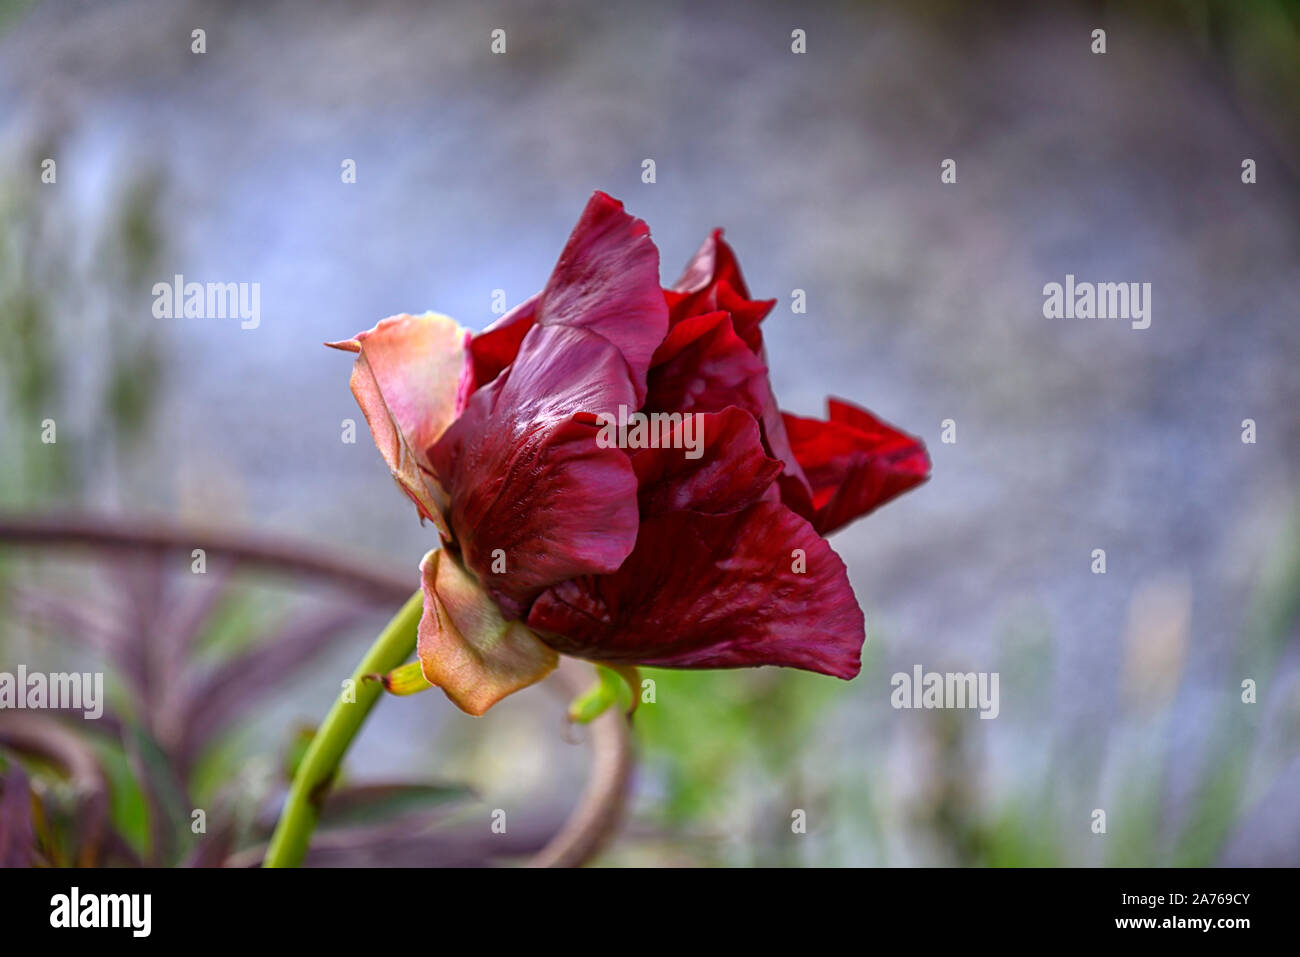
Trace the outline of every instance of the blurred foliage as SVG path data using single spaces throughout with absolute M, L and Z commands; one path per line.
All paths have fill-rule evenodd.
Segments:
M 750 671 L 680 671 L 643 668 L 643 678 L 654 681 L 655 703 L 641 703 L 633 717 L 643 748 L 646 771 L 662 788 L 649 815 L 652 825 L 674 834 L 694 834 L 693 851 L 709 863 L 748 863 L 774 866 L 796 863 L 801 847 L 783 839 L 790 834 L 790 809 L 809 802 L 802 758 L 808 753 L 808 741 L 834 701 L 845 693 L 845 684 L 832 678 L 773 668 Z M 762 775 L 764 786 L 761 794 L 748 783 L 754 774 Z M 745 810 L 756 800 L 762 807 L 755 814 Z M 735 848 L 744 848 L 740 861 L 734 860 Z M 775 829 L 761 823 L 775 820 L 780 824 Z
M 159 391 L 161 372 L 161 357 L 147 323 L 129 321 L 141 310 L 125 308 L 126 304 L 141 301 L 130 293 L 151 286 L 164 244 L 159 224 L 158 200 L 162 185 L 156 178 L 145 176 L 129 184 L 115 220 L 97 258 L 104 268 L 104 284 L 118 293 L 108 295 L 115 308 L 109 324 L 115 333 L 110 336 L 109 374 L 105 391 L 104 406 L 121 445 L 127 447 L 137 444 L 145 432 Z
M 37 0 L 0 0 L 0 34 L 19 21 L 24 14 L 37 3 Z
M 100 721 L 50 714 L 0 713 L 0 809 L 0 848 L 11 852 L 0 866 L 132 865 L 167 866 L 249 865 L 259 863 L 293 770 L 314 732 L 300 727 L 269 748 L 265 729 L 255 728 L 268 698 L 283 694 L 287 684 L 370 615 L 357 607 L 322 615 L 316 601 L 298 609 L 254 586 L 224 579 L 185 586 L 214 590 L 203 599 L 206 609 L 182 634 L 168 615 L 139 623 L 125 621 L 107 653 L 114 686 Z M 408 839 L 414 842 L 416 862 L 439 862 L 437 850 L 475 796 L 466 786 L 433 782 L 383 782 L 354 785 L 344 777 L 337 782 L 322 806 L 318 837 L 332 865 L 368 861 L 373 847 Z M 87 637 L 66 614 L 35 622 L 28 614 L 23 620 L 74 648 Z M 463 840 L 455 847 L 472 862 L 487 863 L 495 853 L 520 853 L 504 842 L 493 849 L 465 848 Z M 136 671 L 141 659 L 154 664 L 145 674 Z M 0 628 L 7 632 L 17 623 L 10 618 Z M 310 644 L 315 655 L 301 653 Z
M 1207 866 L 1219 862 L 1227 842 L 1252 810 L 1245 800 L 1245 778 L 1259 747 L 1260 706 L 1241 703 L 1240 678 L 1252 677 L 1262 690 L 1277 679 L 1283 650 L 1300 634 L 1300 516 L 1283 525 L 1272 558 L 1261 568 L 1234 663 L 1222 670 L 1223 684 L 1187 806 L 1175 814 L 1169 754 L 1173 699 L 1159 712 L 1118 714 L 1109 749 L 1094 755 L 1044 727 L 1024 729 L 1022 740 L 1050 739 L 1040 773 L 1019 772 L 1005 794 L 987 792 L 988 765 L 975 732 L 984 730 L 968 711 L 915 712 L 923 753 L 919 791 L 892 788 L 887 701 L 854 695 L 861 683 L 881 685 L 878 635 L 868 638 L 863 674 L 852 684 L 775 669 L 752 672 L 678 672 L 647 669 L 663 707 L 642 704 L 635 716 L 650 794 L 637 814 L 640 838 L 627 837 L 607 855 L 610 863 L 743 864 L 934 863 L 970 866 Z M 1053 683 L 1050 629 L 1041 613 L 1028 608 L 1003 637 L 999 657 L 1004 702 L 1018 701 L 1027 713 L 1044 714 Z M 817 789 L 810 793 L 800 775 L 817 744 L 846 722 L 850 726 L 848 772 L 837 774 L 833 763 L 817 763 Z M 843 823 L 808 849 L 802 836 L 791 841 L 790 809 L 811 803 Z M 1093 807 L 1107 810 L 1107 833 L 1102 839 L 1088 828 Z M 1295 733 L 1282 760 L 1271 765 L 1274 773 L 1294 756 Z M 1121 744 L 1131 732 L 1137 743 Z
M 669 703 L 666 707 L 642 706 L 636 711 L 635 722 L 644 743 L 665 774 L 666 792 L 660 810 L 668 823 L 681 824 L 711 809 L 730 778 L 751 761 L 778 775 L 792 773 L 806 735 L 814 731 L 816 719 L 840 690 L 832 679 L 766 669 L 750 674 L 726 671 L 678 671 L 645 668 L 644 677 L 655 680 L 657 703 Z
M 1226 669 L 1219 710 L 1190 813 L 1176 846 L 1175 865 L 1199 866 L 1212 864 L 1239 817 L 1249 764 L 1259 737 L 1259 720 L 1254 707 L 1242 708 L 1240 682 L 1244 677 L 1254 680 L 1260 696 L 1275 678 L 1284 647 L 1295 640 L 1300 624 L 1300 509 L 1283 524 L 1282 543 L 1273 559 L 1264 567 L 1250 604 L 1247 620 L 1232 667 Z
M 1118 9 L 1151 18 L 1156 24 L 1177 34 L 1192 36 L 1218 65 L 1238 97 L 1243 109 L 1266 120 L 1263 129 L 1275 129 L 1291 144 L 1300 143 L 1300 111 L 1295 110 L 1300 89 L 1300 0 L 1158 0 L 1140 5 L 1114 5 Z M 1292 150 L 1280 150 L 1281 158 L 1290 165 L 1291 176 L 1300 176 L 1300 164 Z
M 0 357 L 7 413 L 0 425 L 8 433 L 5 438 L 6 466 L 0 492 L 4 499 L 22 498 L 27 489 L 66 489 L 73 474 L 67 445 L 41 445 L 42 420 L 55 416 L 57 398 L 64 383 L 58 340 L 52 333 L 55 294 L 70 269 L 68 251 L 47 238 L 56 227 L 39 200 L 37 177 L 29 171 L 27 176 L 0 176 L 0 333 L 7 344 Z M 40 157 L 50 155 L 49 144 L 40 144 L 30 157 L 30 171 L 39 170 Z
M 126 467 L 151 423 L 161 384 L 162 356 L 155 324 L 132 320 L 147 314 L 144 292 L 157 272 L 165 247 L 159 207 L 163 184 L 156 172 L 129 177 L 118 200 L 110 205 L 97 237 L 88 241 L 89 231 L 71 228 L 78 216 L 58 184 L 40 182 L 41 159 L 62 154 L 57 140 L 47 139 L 24 151 L 23 161 L 0 178 L 0 332 L 8 346 L 0 355 L 0 368 L 6 412 L 0 427 L 8 454 L 0 483 L 0 504 L 26 505 L 82 495 L 90 478 L 103 483 L 115 467 Z M 43 442 L 43 422 L 55 420 L 56 442 Z M 103 344 L 102 356 L 87 352 Z M 100 382 L 96 402 L 93 383 Z

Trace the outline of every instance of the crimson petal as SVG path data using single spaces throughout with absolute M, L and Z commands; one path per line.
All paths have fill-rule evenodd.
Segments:
M 843 562 L 809 524 L 781 503 L 763 501 L 731 515 L 704 515 L 686 510 L 643 518 L 635 551 L 615 574 L 567 581 L 542 593 L 532 605 L 527 624 L 559 652 L 593 660 L 688 668 L 716 668 L 775 665 L 800 668 L 848 679 L 860 670 L 860 651 L 865 635 L 863 616 L 851 589 Z
M 791 446 L 813 489 L 814 524 L 821 534 L 830 533 L 925 481 L 929 477 L 930 461 L 923 442 L 854 405 L 834 398 L 828 400 L 829 422 L 783 415 Z
M 669 432 L 672 446 L 639 450 L 631 458 L 638 479 L 641 514 L 651 516 L 669 511 L 689 510 L 709 514 L 723 514 L 740 510 L 760 500 L 781 470 L 781 464 L 766 455 L 757 423 L 752 415 L 732 406 L 718 413 L 701 414 L 692 433 L 687 432 L 685 419 Z M 688 457 L 682 433 L 691 434 L 698 445 L 698 457 Z
M 725 312 L 712 312 L 683 319 L 673 326 L 653 357 L 646 408 L 650 411 L 718 411 L 733 405 L 750 412 L 761 424 L 764 442 L 771 456 L 784 464 L 779 481 L 782 500 L 804 518 L 813 516 L 811 489 L 787 440 L 785 424 L 770 385 L 767 367 L 761 354 L 755 354 L 736 331 L 731 316 Z
M 536 321 L 539 326 L 569 325 L 598 335 L 614 344 L 627 362 L 638 408 L 645 399 L 645 381 L 652 356 L 668 330 L 667 308 L 658 285 L 659 258 L 646 223 L 625 213 L 621 203 L 598 190 L 588 203 L 536 304 Z
M 658 281 L 658 254 L 645 223 L 627 214 L 620 203 L 598 190 L 588 203 L 542 292 L 493 327 L 496 335 L 475 358 L 476 374 L 487 375 L 509 352 L 520 329 L 524 329 L 514 360 L 472 396 L 462 415 L 428 453 L 434 471 L 449 487 L 451 527 L 465 560 L 509 616 L 518 617 L 541 588 L 576 575 L 613 571 L 633 549 L 637 524 L 636 478 L 624 451 L 598 447 L 595 415 L 617 415 L 620 405 L 636 410 L 644 403 L 649 362 L 667 330 L 667 310 Z
M 522 615 L 532 597 L 544 587 L 573 576 L 615 570 L 634 546 L 638 519 L 635 475 L 626 453 L 617 448 L 600 448 L 590 413 L 615 411 L 619 404 L 634 407 L 634 395 L 624 359 L 612 343 L 589 331 L 567 326 L 537 327 L 526 334 L 516 361 L 494 381 L 471 397 L 468 407 L 429 453 L 435 473 L 448 483 L 450 527 L 466 561 L 510 618 Z
M 704 313 L 722 310 L 731 313 L 736 332 L 754 353 L 759 353 L 763 344 L 758 324 L 768 315 L 775 304 L 775 300 L 756 301 L 751 299 L 733 249 L 722 239 L 723 231 L 716 228 L 697 251 L 681 276 L 665 294 L 670 310 L 670 324 Z
M 542 292 L 520 304 L 473 339 L 471 347 L 477 384 L 488 384 L 515 359 L 526 333 L 534 326 L 569 325 L 584 328 L 606 338 L 618 348 L 628 363 L 639 404 L 644 398 L 644 383 L 651 356 L 667 331 L 667 309 L 658 286 L 659 257 L 645 222 L 626 213 L 622 203 L 597 190 L 586 206 Z
M 767 367 L 737 335 L 727 312 L 714 312 L 688 318 L 674 326 L 656 352 L 648 381 L 647 411 L 718 411 L 732 405 L 742 407 L 757 417 L 762 413 L 763 384 L 767 375 Z
M 475 380 L 479 387 L 490 382 L 516 358 L 523 339 L 535 321 L 539 295 L 535 295 L 511 310 L 471 340 L 470 347 Z

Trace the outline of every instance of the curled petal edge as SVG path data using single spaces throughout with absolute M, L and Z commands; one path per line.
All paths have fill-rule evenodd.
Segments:
M 449 497 L 433 473 L 426 451 L 460 415 L 473 389 L 473 366 L 469 354 L 470 333 L 448 316 L 430 312 L 417 316 L 403 314 L 387 318 L 349 340 L 327 343 L 330 347 L 357 354 L 351 379 L 351 389 L 366 419 L 375 442 L 400 488 L 413 500 L 422 517 L 433 522 L 445 539 L 451 535 L 444 515 Z
M 425 679 L 442 690 L 458 708 L 471 715 L 480 716 L 505 696 L 544 679 L 558 664 L 558 655 L 519 620 L 506 620 L 489 594 L 470 573 L 463 568 L 455 556 L 443 550 L 430 551 L 421 562 L 424 609 L 418 631 L 417 654 Z

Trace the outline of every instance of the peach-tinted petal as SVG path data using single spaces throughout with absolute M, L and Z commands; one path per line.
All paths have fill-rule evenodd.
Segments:
M 440 687 L 455 705 L 471 715 L 481 715 L 504 696 L 541 680 L 557 666 L 559 656 L 532 633 L 522 622 L 506 620 L 488 594 L 449 552 L 438 550 L 428 553 L 421 564 L 424 610 L 418 633 L 417 654 L 426 680 Z
M 451 318 L 431 312 L 420 316 L 400 315 L 381 320 L 375 327 L 348 340 L 327 345 L 358 354 L 351 380 L 352 391 L 365 416 L 374 440 L 399 485 L 416 504 L 422 516 L 433 521 L 445 538 L 449 533 L 444 514 L 448 498 L 429 467 L 426 451 L 461 413 L 474 383 L 468 349 L 470 334 Z

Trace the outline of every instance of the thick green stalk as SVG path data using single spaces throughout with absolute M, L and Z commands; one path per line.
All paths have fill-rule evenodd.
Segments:
M 321 805 L 346 752 L 383 690 L 381 682 L 366 679 L 367 675 L 384 674 L 405 663 L 415 651 L 418 625 L 423 609 L 423 592 L 417 591 L 385 627 L 358 666 L 352 677 L 353 700 L 340 696 L 315 734 L 298 768 L 264 861 L 265 867 L 291 867 L 300 865 L 305 856 Z

